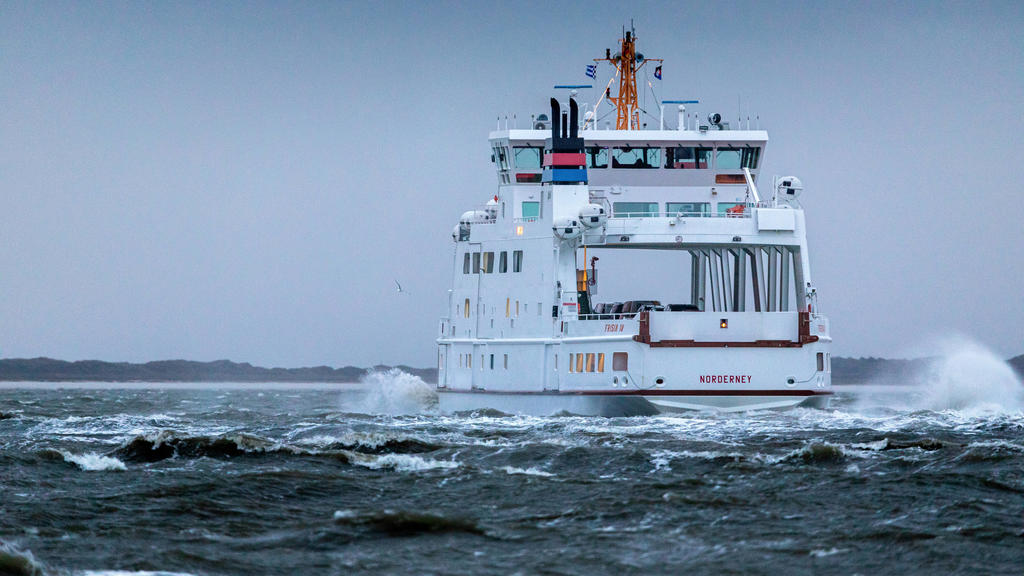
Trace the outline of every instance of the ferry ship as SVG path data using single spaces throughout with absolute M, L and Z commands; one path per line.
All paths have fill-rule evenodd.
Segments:
M 819 310 L 811 275 L 804 214 L 798 199 L 804 186 L 796 176 L 775 177 L 769 186 L 757 185 L 768 139 L 766 131 L 725 123 L 718 113 L 704 118 L 685 110 L 693 101 L 662 101 L 658 119 L 641 109 L 638 102 L 637 72 L 660 59 L 646 59 L 637 51 L 635 30 L 627 30 L 619 41 L 619 50 L 595 61 L 609 64 L 614 74 L 594 108 L 581 111 L 574 94 L 564 102 L 551 98 L 551 113 L 535 116 L 527 129 L 500 126 L 488 136 L 498 180 L 497 193 L 482 205 L 463 214 L 453 229 L 453 274 L 446 315 L 440 323 L 437 391 L 442 412 L 493 409 L 508 413 L 624 416 L 695 410 L 738 411 L 828 406 L 831 396 L 830 323 Z M 602 298 L 602 283 L 619 285 L 619 298 Z M 675 127 L 666 126 L 665 106 L 679 106 Z M 602 105 L 616 119 L 598 127 Z M 651 277 L 669 275 L 670 286 L 656 286 Z

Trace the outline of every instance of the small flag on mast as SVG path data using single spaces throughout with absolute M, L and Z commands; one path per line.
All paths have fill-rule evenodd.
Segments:
M 596 79 L 596 75 L 597 67 L 596 65 L 587 65 L 586 68 L 586 75 L 592 79 Z
M 654 73 L 654 77 L 657 79 L 661 80 L 662 78 L 662 66 L 658 65 L 655 69 Z

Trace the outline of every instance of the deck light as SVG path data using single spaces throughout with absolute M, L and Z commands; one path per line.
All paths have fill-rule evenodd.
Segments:
M 720 328 L 724 329 L 728 328 L 728 319 L 724 318 L 720 320 Z
M 523 235 L 523 231 L 524 229 L 522 225 L 520 225 L 516 227 L 516 234 L 517 236 L 521 236 Z

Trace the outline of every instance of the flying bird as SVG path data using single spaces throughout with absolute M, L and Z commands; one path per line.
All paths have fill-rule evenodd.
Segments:
M 396 286 L 396 292 L 400 294 L 404 294 L 406 292 L 405 291 L 402 286 L 398 281 L 399 280 L 395 279 L 394 282 Z

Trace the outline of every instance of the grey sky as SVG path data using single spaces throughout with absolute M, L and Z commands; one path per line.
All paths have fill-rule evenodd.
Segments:
M 1024 7 L 1023 3 L 629 3 L 509 4 L 367 3 L 1 3 L 0 10 L 0 356 L 137 361 L 166 358 L 231 359 L 269 365 L 405 363 L 431 366 L 452 263 L 450 229 L 462 212 L 485 201 L 496 190 L 486 138 L 498 115 L 541 113 L 555 83 L 582 82 L 584 66 L 614 44 L 622 25 L 634 18 L 644 55 L 666 58 L 660 98 L 700 98 L 699 112 L 735 117 L 740 96 L 744 115 L 758 114 L 771 139 L 761 174 L 798 174 L 805 184 L 812 262 L 823 308 L 832 318 L 836 356 L 919 354 L 926 338 L 955 332 L 970 335 L 1006 356 L 1024 352 L 1024 190 L 1019 172 L 1024 163 Z M 399 278 L 409 294 L 394 294 L 392 278 Z

